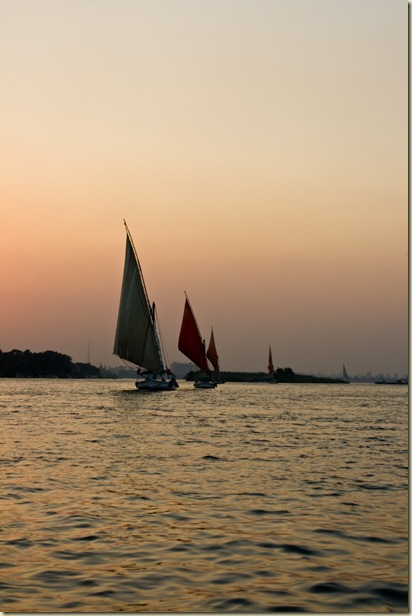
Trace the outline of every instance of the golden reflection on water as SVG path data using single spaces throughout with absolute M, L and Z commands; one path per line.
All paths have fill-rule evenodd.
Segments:
M 371 386 L 261 386 L 226 384 L 211 392 L 196 392 L 184 383 L 180 390 L 163 395 L 138 395 L 128 382 L 53 382 L 4 380 L 0 384 L 0 410 L 2 450 L 2 531 L 0 538 L 3 585 L 0 590 L 5 611 L 263 611 L 292 608 L 314 611 L 407 611 L 407 388 L 375 388 Z

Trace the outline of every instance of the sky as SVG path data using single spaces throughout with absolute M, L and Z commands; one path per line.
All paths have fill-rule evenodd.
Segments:
M 213 327 L 222 370 L 266 371 L 270 344 L 275 367 L 291 367 L 295 372 L 340 374 L 344 362 L 349 374 L 408 372 L 408 5 L 406 0 L 117 0 L 0 0 L 0 350 L 53 350 L 70 355 L 74 361 L 115 366 L 122 362 L 112 354 L 125 252 L 124 218 L 134 238 L 150 299 L 156 303 L 169 361 L 189 361 L 176 349 L 186 291 L 206 342 Z

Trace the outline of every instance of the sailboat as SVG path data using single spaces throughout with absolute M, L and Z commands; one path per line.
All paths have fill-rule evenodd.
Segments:
M 211 335 L 209 344 L 206 355 L 209 360 L 211 363 L 215 371 L 217 376 L 220 374 L 219 361 L 219 360 L 215 343 L 213 329 L 212 327 L 211 331 Z
M 203 372 L 203 376 L 195 381 L 194 388 L 211 389 L 217 386 L 216 381 L 212 378 L 212 374 L 208 364 L 208 356 L 206 352 L 205 343 L 201 336 L 199 328 L 192 309 L 186 294 L 182 323 L 178 343 L 178 349 L 187 357 Z M 208 348 L 209 358 L 213 358 L 212 366 L 218 366 L 218 358 L 214 342 L 213 331 L 212 332 L 211 343 Z
M 346 369 L 345 365 L 343 363 L 343 378 L 346 383 L 350 383 L 350 380 L 347 372 Z
M 126 231 L 126 249 L 121 294 L 113 353 L 138 367 L 136 386 L 139 391 L 170 391 L 176 389 L 178 385 L 175 377 L 166 365 L 164 349 L 162 345 L 156 318 L 156 309 L 155 304 L 150 304 L 141 268 L 135 247 L 129 230 L 124 220 Z
M 211 334 L 209 344 L 206 355 L 213 367 L 214 371 L 214 378 L 217 383 L 223 383 L 225 382 L 221 374 L 219 362 L 219 357 L 218 355 L 214 337 L 213 329 L 212 327 Z
M 277 383 L 277 380 L 275 376 L 273 360 L 272 357 L 271 347 L 269 344 L 269 351 L 268 366 L 269 378 L 269 382 L 273 383 Z

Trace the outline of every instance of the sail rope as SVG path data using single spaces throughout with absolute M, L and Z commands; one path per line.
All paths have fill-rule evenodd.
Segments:
M 129 365 L 126 360 L 125 360 L 119 356 L 118 356 L 119 358 L 124 364 L 127 368 L 134 372 L 136 372 L 136 367 L 134 366 Z
M 162 330 L 159 317 L 157 310 L 156 311 L 156 320 L 157 328 L 159 336 L 159 340 L 162 352 L 165 362 L 165 367 L 166 369 L 170 367 L 170 364 L 168 355 L 166 349 L 162 332 Z

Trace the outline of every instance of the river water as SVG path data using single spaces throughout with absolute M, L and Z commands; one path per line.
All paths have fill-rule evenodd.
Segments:
M 56 380 L 0 379 L 0 463 L 1 467 L 0 586 L 0 609 L 5 612 L 262 612 L 273 611 L 344 612 L 408 612 L 408 388 L 404 386 L 347 385 L 223 384 L 215 390 L 197 390 L 184 381 L 176 392 L 137 393 L 131 380 Z

